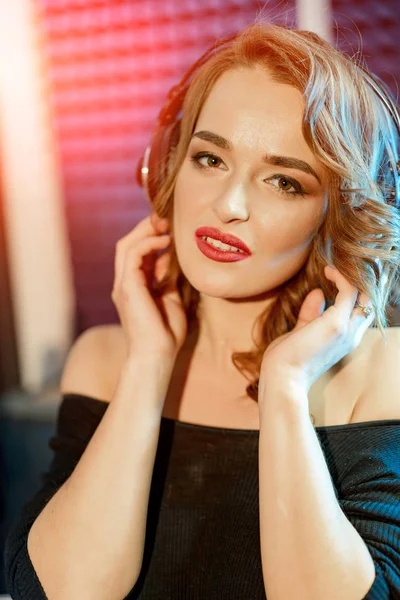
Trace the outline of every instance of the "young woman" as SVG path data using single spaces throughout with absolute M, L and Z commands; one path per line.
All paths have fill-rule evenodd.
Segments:
M 92 328 L 79 337 L 71 350 L 61 383 L 62 399 L 55 436 L 49 442 L 55 454 L 40 491 L 29 502 L 8 537 L 5 560 L 8 585 L 14 599 L 193 599 L 344 600 L 400 598 L 400 427 L 399 379 L 400 339 L 397 328 L 387 328 L 386 310 L 397 289 L 400 248 L 398 133 L 399 116 L 387 90 L 368 70 L 312 33 L 258 22 L 210 50 L 171 92 L 139 171 L 152 206 L 152 213 L 117 243 L 112 297 L 122 324 Z

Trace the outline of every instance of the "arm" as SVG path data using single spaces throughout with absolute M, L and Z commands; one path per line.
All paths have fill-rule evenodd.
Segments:
M 261 555 L 267 600 L 286 600 L 291 597 L 300 600 L 361 600 L 372 586 L 375 576 L 374 562 L 363 539 L 344 514 L 337 499 L 328 468 L 318 438 L 308 415 L 308 398 L 303 391 L 285 381 L 285 387 L 275 384 L 262 390 L 266 399 L 260 411 L 259 472 Z
M 77 598 L 84 600 L 118 600 L 126 596 L 135 584 L 141 569 L 144 548 L 146 521 L 150 488 L 158 439 L 163 402 L 169 382 L 172 365 L 156 358 L 149 360 L 143 358 L 128 358 L 125 362 L 112 400 L 72 474 L 58 490 L 35 520 L 28 536 L 28 552 L 38 577 L 49 600 Z M 91 374 L 93 378 L 99 377 L 102 370 L 87 350 L 95 345 L 82 337 L 73 349 L 66 370 L 72 374 L 77 366 L 88 375 L 88 358 L 92 361 Z M 77 392 L 76 380 L 69 377 L 63 377 L 62 385 L 67 392 L 70 385 Z

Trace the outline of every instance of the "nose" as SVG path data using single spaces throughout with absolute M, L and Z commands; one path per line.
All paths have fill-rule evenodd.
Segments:
M 246 191 L 246 187 L 243 182 L 233 182 L 229 185 L 224 190 L 220 190 L 220 192 L 213 202 L 213 210 L 222 222 L 229 222 L 233 220 L 247 221 L 249 217 L 249 197 Z

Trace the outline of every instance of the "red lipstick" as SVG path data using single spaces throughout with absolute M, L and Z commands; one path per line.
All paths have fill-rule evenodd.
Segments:
M 237 237 L 230 234 L 226 234 L 214 228 L 208 227 L 200 227 L 195 231 L 195 236 L 197 244 L 202 253 L 213 260 L 221 262 L 234 262 L 242 260 L 251 255 L 251 252 L 245 243 Z M 243 251 L 242 252 L 222 250 L 212 245 L 205 240 L 202 239 L 202 236 L 207 236 L 238 248 Z
M 251 252 L 247 245 L 241 240 L 232 234 L 225 233 L 215 228 L 211 227 L 201 227 L 196 230 L 195 234 L 200 237 L 205 236 L 218 240 L 229 245 L 234 246 L 238 248 L 251 256 Z

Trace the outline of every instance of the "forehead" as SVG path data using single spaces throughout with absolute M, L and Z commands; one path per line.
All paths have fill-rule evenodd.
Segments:
M 196 126 L 196 130 L 207 129 L 226 137 L 233 143 L 234 147 L 244 145 L 272 153 L 278 153 L 301 157 L 305 154 L 310 158 L 312 154 L 302 135 L 302 121 L 305 102 L 300 91 L 290 85 L 275 82 L 267 71 L 259 66 L 252 68 L 244 68 L 226 71 L 220 77 L 214 85 L 201 111 Z

